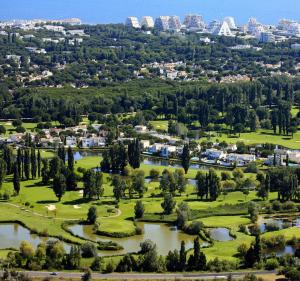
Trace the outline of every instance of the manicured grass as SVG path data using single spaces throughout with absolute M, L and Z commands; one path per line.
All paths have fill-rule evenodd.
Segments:
M 164 120 L 160 120 L 156 121 L 150 121 L 150 122 L 152 125 L 154 129 L 155 130 L 167 132 L 168 130 L 168 121 Z
M 262 237 L 267 238 L 268 238 L 280 235 L 284 235 L 287 241 L 288 240 L 289 240 L 293 238 L 293 237 L 297 237 L 297 239 L 300 235 L 300 228 L 298 227 L 291 227 L 293 228 L 289 228 L 276 231 L 268 232 L 263 234 Z
M 216 258 L 230 261 L 234 262 L 238 262 L 239 259 L 236 256 L 238 252 L 237 250 L 239 246 L 243 243 L 250 245 L 252 241 L 254 238 L 250 236 L 240 233 L 236 233 L 237 236 L 235 240 L 223 242 L 215 242 L 213 246 L 213 247 L 202 249 L 205 254 L 208 260 L 211 260 Z
M 299 130 L 296 134 L 295 132 L 293 139 L 291 136 L 275 135 L 274 136 L 273 131 L 269 130 L 258 130 L 257 132 L 245 133 L 241 133 L 240 137 L 233 137 L 231 136 L 229 137 L 225 134 L 220 135 L 222 136 L 217 136 L 217 133 L 210 133 L 216 135 L 216 137 L 212 137 L 210 141 L 214 141 L 217 139 L 220 141 L 225 141 L 228 143 L 235 143 L 241 141 L 248 145 L 255 144 L 271 143 L 284 146 L 285 147 L 293 149 L 299 149 L 300 145 L 300 132 Z M 204 140 L 202 139 L 199 141 L 201 142 Z
M 242 216 L 214 216 L 216 217 L 211 217 L 200 219 L 198 220 L 202 222 L 203 222 L 204 226 L 207 227 L 222 227 L 229 228 L 237 230 L 240 224 L 241 225 L 245 225 L 250 223 L 250 221 L 248 217 Z

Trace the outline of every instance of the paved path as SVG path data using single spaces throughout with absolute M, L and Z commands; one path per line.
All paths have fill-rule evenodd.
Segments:
M 225 279 L 231 274 L 234 279 L 240 278 L 244 276 L 249 273 L 261 276 L 274 274 L 275 275 L 278 273 L 275 271 L 240 271 L 242 272 L 222 273 L 180 273 L 176 274 L 176 273 L 163 274 L 127 273 L 118 274 L 118 273 L 107 274 L 93 273 L 92 276 L 93 279 L 103 279 L 126 280 L 174 280 L 179 279 L 183 280 L 192 279 L 211 280 L 218 279 Z M 41 278 L 50 277 L 52 276 L 58 278 L 69 279 L 73 278 L 80 279 L 84 273 L 74 272 L 57 272 L 53 276 L 51 272 L 35 271 L 26 271 L 25 273 L 32 277 Z

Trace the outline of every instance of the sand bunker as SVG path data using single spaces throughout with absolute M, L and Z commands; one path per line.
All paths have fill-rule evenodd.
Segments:
M 75 208 L 73 209 L 80 209 L 81 207 L 77 205 L 72 206 Z
M 45 207 L 49 210 L 47 211 L 52 211 L 56 210 L 56 206 L 54 205 L 49 205 Z

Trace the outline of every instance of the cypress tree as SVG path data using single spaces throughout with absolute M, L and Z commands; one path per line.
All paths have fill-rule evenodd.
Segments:
M 42 159 L 42 162 L 43 166 L 41 171 L 42 181 L 43 184 L 46 185 L 49 183 L 50 177 L 50 173 L 48 159 Z
M 25 150 L 24 159 L 24 169 L 25 179 L 28 180 L 29 180 L 30 176 L 30 157 L 29 153 L 30 154 L 28 149 Z
M 73 152 L 71 147 L 69 145 L 67 153 L 68 157 L 68 166 L 69 170 L 73 171 L 74 169 L 74 157 Z
M 40 150 L 38 150 L 37 158 L 37 162 L 38 174 L 39 179 L 41 176 L 41 157 Z
M 52 184 L 53 190 L 54 192 L 59 201 L 61 201 L 61 199 L 64 194 L 66 190 L 66 180 L 63 174 L 59 174 L 55 176 L 53 180 L 53 186 Z
M 183 271 L 185 270 L 186 264 L 186 254 L 185 243 L 183 240 L 181 243 L 180 253 L 179 262 L 180 270 Z
M 11 173 L 13 169 L 13 155 L 12 148 L 6 145 L 5 147 L 4 145 L 3 152 L 3 158 L 6 163 L 6 167 L 7 169 L 6 174 L 11 174 Z
M 19 175 L 22 175 L 22 151 L 20 147 L 17 151 L 17 163 L 16 163 L 18 166 Z
M 16 194 L 19 195 L 20 189 L 20 180 L 18 167 L 18 163 L 15 163 L 14 168 L 13 184 L 14 188 Z
M 189 169 L 190 163 L 190 154 L 189 145 L 187 144 L 185 144 L 183 148 L 183 151 L 181 157 L 181 163 L 183 168 L 184 168 L 185 173 L 186 175 Z
M 37 174 L 37 164 L 36 153 L 34 148 L 31 148 L 31 174 L 33 179 L 35 179 Z
M 7 170 L 7 166 L 6 162 L 2 159 L 0 157 L 0 189 L 2 186 L 2 184 L 6 175 Z

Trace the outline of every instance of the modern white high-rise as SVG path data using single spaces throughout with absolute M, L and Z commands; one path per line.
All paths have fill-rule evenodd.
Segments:
M 260 37 L 260 42 L 265 43 L 274 43 L 275 41 L 275 36 L 270 32 L 261 32 Z
M 213 35 L 222 36 L 233 36 L 233 33 L 231 31 L 227 22 L 223 21 L 220 25 L 215 28 L 212 33 Z
M 291 25 L 296 23 L 296 21 L 288 19 L 281 19 L 279 22 L 278 26 L 277 27 L 279 30 L 288 31 L 288 29 L 289 29 Z
M 232 17 L 225 17 L 224 19 L 224 23 L 225 21 L 228 25 L 230 29 L 237 29 L 236 22 L 235 24 L 235 19 Z
M 158 30 L 161 31 L 165 31 L 169 30 L 169 21 L 170 17 L 168 16 L 158 16 L 160 17 L 156 18 L 154 27 Z
M 152 28 L 154 27 L 154 21 L 152 17 L 150 16 L 144 16 L 141 21 L 141 27 Z
M 257 26 L 259 26 L 260 25 L 256 19 L 257 18 L 250 18 L 247 25 L 248 32 L 252 34 L 256 32 Z
M 299 37 L 300 37 L 300 24 L 295 22 L 295 23 L 290 24 L 287 30 L 288 34 L 292 36 Z
M 139 21 L 137 17 L 128 17 L 126 20 L 125 25 L 129 27 L 135 28 L 139 28 L 141 27 Z
M 184 21 L 184 25 L 185 25 L 187 29 L 194 30 L 200 30 L 205 28 L 205 23 L 202 16 L 201 15 L 193 14 L 188 14 L 190 15 L 186 15 Z
M 221 25 L 221 22 L 216 20 L 213 20 L 213 21 L 209 23 L 208 28 L 208 29 L 210 33 L 214 33 L 216 29 L 217 30 Z
M 180 30 L 182 25 L 181 26 L 180 18 L 177 16 L 170 16 L 169 19 L 169 30 L 175 31 L 179 31 Z

